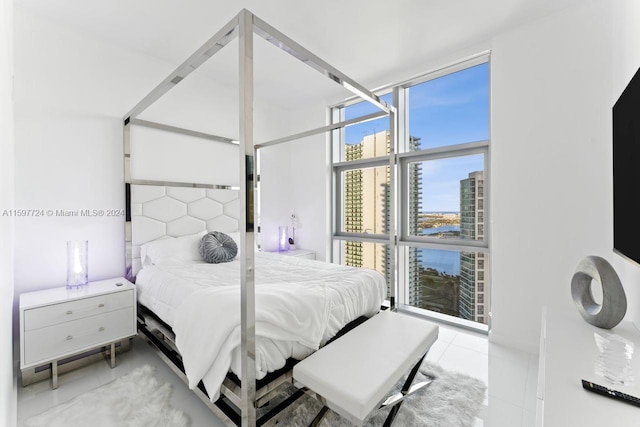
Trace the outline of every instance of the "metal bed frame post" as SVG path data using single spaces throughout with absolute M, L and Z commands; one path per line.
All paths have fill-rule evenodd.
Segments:
M 239 15 L 239 103 L 240 177 L 240 211 L 246 215 L 240 215 L 241 271 L 241 352 L 242 356 L 241 367 L 241 427 L 251 427 L 256 425 L 256 416 L 255 399 L 256 395 L 255 372 L 256 368 L 255 359 L 255 311 L 254 208 L 255 158 L 253 137 L 254 123 L 253 111 L 254 91 L 253 68 L 253 15 L 244 9 Z
M 389 220 L 388 224 L 390 263 L 390 268 L 392 268 L 392 273 L 390 276 L 390 292 L 389 299 L 390 305 L 389 309 L 395 311 L 399 285 L 397 264 L 398 256 L 398 235 L 396 227 L 396 220 L 398 213 L 397 205 L 396 182 L 398 177 L 397 168 L 397 161 L 396 154 L 398 150 L 397 134 L 398 130 L 397 121 L 397 112 L 396 108 L 390 108 L 389 115 L 390 127 L 389 178 Z

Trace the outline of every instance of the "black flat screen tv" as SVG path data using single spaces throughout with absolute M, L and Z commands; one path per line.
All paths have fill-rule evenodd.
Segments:
M 640 264 L 640 204 L 640 68 L 633 77 L 613 107 L 613 221 L 613 244 L 615 252 L 635 262 Z

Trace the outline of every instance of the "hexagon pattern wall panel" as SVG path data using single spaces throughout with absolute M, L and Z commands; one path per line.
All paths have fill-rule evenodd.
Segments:
M 238 230 L 239 206 L 239 192 L 235 190 L 193 188 L 189 187 L 173 187 L 142 185 L 131 185 L 131 212 L 132 262 L 134 276 L 140 268 L 140 245 L 153 240 L 170 237 L 177 237 L 197 233 L 204 230 L 211 231 L 233 232 Z

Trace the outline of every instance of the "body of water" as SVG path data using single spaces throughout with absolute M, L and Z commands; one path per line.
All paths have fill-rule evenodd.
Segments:
M 460 252 L 447 250 L 438 250 L 422 248 L 420 249 L 421 257 L 420 263 L 425 268 L 432 268 L 442 273 L 450 275 L 460 275 Z
M 444 226 L 431 228 L 427 228 L 423 229 L 423 235 L 430 235 L 439 233 L 443 232 L 447 232 L 460 231 L 460 227 L 457 225 L 448 225 Z
M 421 265 L 425 268 L 432 268 L 442 273 L 450 275 L 460 275 L 460 251 L 442 250 L 420 248 L 421 258 Z M 460 231 L 460 227 L 456 225 L 448 225 L 439 227 L 423 229 L 423 235 L 431 235 L 443 232 L 451 232 Z

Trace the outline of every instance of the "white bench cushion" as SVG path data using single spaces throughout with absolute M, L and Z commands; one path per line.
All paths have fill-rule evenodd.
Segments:
M 295 380 L 325 398 L 327 406 L 349 420 L 361 424 L 368 414 L 379 405 L 398 381 L 428 350 L 438 337 L 438 326 L 427 321 L 390 311 L 383 311 L 323 348 L 298 363 L 293 370 L 293 376 Z

